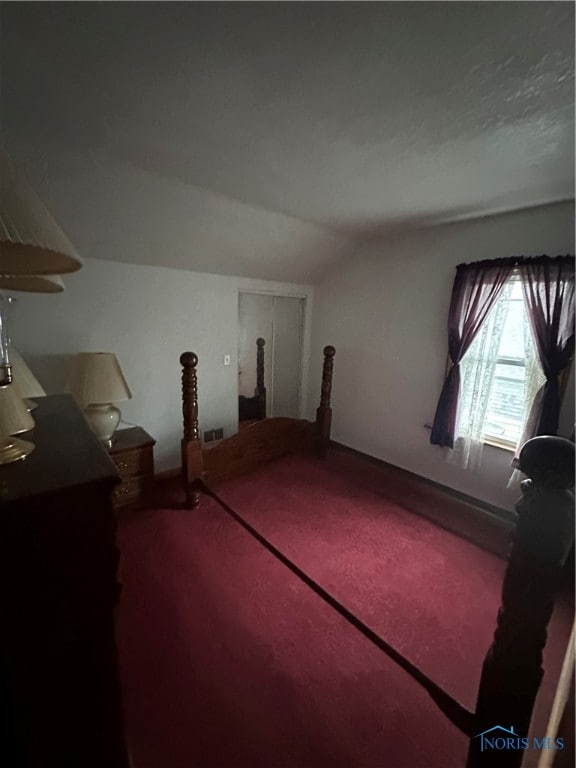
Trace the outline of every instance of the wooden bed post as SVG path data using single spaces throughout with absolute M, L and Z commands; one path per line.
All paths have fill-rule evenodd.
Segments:
M 333 346 L 326 346 L 323 351 L 324 355 L 322 378 L 320 406 L 318 408 L 316 414 L 316 420 L 318 447 L 319 455 L 323 458 L 326 454 L 330 440 L 331 422 L 332 411 L 330 405 L 335 349 Z
M 198 396 L 196 367 L 198 362 L 196 354 L 192 352 L 185 352 L 180 357 L 180 362 L 182 366 L 182 387 L 183 421 L 184 431 L 181 443 L 182 459 L 182 473 L 186 496 L 186 503 L 189 508 L 197 507 L 199 503 L 199 492 L 191 490 L 193 481 L 202 477 L 203 471 L 202 446 L 200 438 L 198 419 Z
M 502 601 L 493 642 L 484 661 L 477 702 L 476 717 L 478 735 L 498 726 L 500 730 L 487 734 L 487 738 L 527 738 L 535 700 L 543 675 L 542 654 L 546 641 L 546 629 L 553 610 L 555 593 L 562 567 L 574 536 L 574 444 L 564 438 L 541 436 L 529 440 L 522 449 L 520 456 L 520 468 L 530 479 L 522 482 L 522 497 L 517 503 L 518 522 L 503 586 Z M 480 735 L 471 739 L 467 768 L 517 768 L 521 765 L 524 749 L 495 749 Z M 543 733 L 534 735 L 539 739 L 545 738 Z
M 264 383 L 264 354 L 265 340 L 262 338 L 258 338 L 256 342 L 257 346 L 256 368 L 257 380 L 256 391 L 255 393 L 258 399 L 257 404 L 258 411 L 257 418 L 261 420 L 266 418 L 266 389 Z

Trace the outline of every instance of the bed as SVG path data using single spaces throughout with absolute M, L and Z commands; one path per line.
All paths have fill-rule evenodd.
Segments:
M 335 350 L 334 346 L 325 346 L 323 352 L 323 359 L 320 403 L 317 409 L 315 421 L 283 417 L 258 419 L 235 434 L 210 447 L 203 446 L 200 436 L 198 413 L 197 355 L 191 351 L 181 354 L 182 380 L 183 435 L 181 446 L 182 458 L 182 478 L 185 490 L 187 507 L 192 508 L 198 506 L 200 499 L 199 487 L 201 481 L 212 488 L 222 481 L 256 468 L 264 463 L 298 451 L 313 451 L 319 456 L 325 455 L 330 440 L 331 420 L 332 413 L 330 404 Z M 258 339 L 259 361 L 258 379 L 262 386 L 255 396 L 261 401 L 263 391 L 265 410 L 265 390 L 263 386 L 263 339 Z
M 335 349 L 328 345 L 324 350 L 320 402 L 314 422 L 300 419 L 274 418 L 259 420 L 213 447 L 202 447 L 198 423 L 197 355 L 188 351 L 181 356 L 184 429 L 182 444 L 182 473 L 188 508 L 198 507 L 202 492 L 211 498 L 278 561 L 375 646 L 381 650 L 426 691 L 446 718 L 469 738 L 468 768 L 519 768 L 526 746 L 498 751 L 490 746 L 502 730 L 527 744 L 534 703 L 543 677 L 542 654 L 546 641 L 546 628 L 551 618 L 558 579 L 573 537 L 574 481 L 574 444 L 561 438 L 546 436 L 533 438 L 524 445 L 520 454 L 520 468 L 530 479 L 522 483 L 523 496 L 516 505 L 518 515 L 517 528 L 504 579 L 494 639 L 483 664 L 475 710 L 465 707 L 344 605 L 270 541 L 239 512 L 242 504 L 229 505 L 215 489 L 224 481 L 260 467 L 263 463 L 303 450 L 324 457 L 330 441 L 331 415 L 330 402 Z M 539 732 L 533 735 L 537 742 L 545 735 Z

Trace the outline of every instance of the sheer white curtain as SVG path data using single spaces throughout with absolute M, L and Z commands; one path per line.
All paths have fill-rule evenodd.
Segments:
M 512 289 L 512 281 L 508 281 L 502 290 L 502 294 L 487 318 L 473 343 L 461 362 L 461 390 L 458 411 L 454 449 L 449 453 L 447 460 L 464 468 L 474 470 L 480 466 L 484 442 L 483 437 L 489 402 L 498 356 Z
M 541 410 L 540 405 L 543 396 L 546 379 L 537 355 L 527 313 L 525 312 L 523 326 L 525 365 L 524 408 L 522 434 L 516 446 L 513 463 L 515 466 L 520 451 L 524 443 L 533 434 L 535 423 Z M 514 469 L 506 486 L 510 488 L 519 486 L 523 476 L 519 469 Z

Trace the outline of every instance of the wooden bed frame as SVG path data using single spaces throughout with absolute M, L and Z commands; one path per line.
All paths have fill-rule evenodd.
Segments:
M 522 496 L 516 504 L 517 522 L 502 589 L 502 599 L 493 641 L 484 659 L 475 710 L 468 710 L 415 668 L 410 671 L 412 678 L 421 684 L 452 723 L 470 739 L 466 768 L 521 768 L 525 748 L 484 750 L 484 737 L 499 729 L 523 737 L 528 736 L 535 701 L 543 676 L 543 652 L 547 637 L 546 630 L 552 614 L 556 590 L 568 552 L 574 540 L 574 443 L 559 437 L 541 436 L 529 440 L 519 453 L 520 470 L 530 478 L 522 482 Z M 199 434 L 196 367 L 199 360 L 194 353 L 186 352 L 181 356 L 183 393 L 184 435 L 182 442 L 182 460 L 187 506 L 198 506 L 200 487 L 210 491 L 214 483 L 257 467 L 263 462 L 306 447 L 314 447 L 323 456 L 329 444 L 331 416 L 330 402 L 334 348 L 328 345 L 324 350 L 321 398 L 315 422 L 295 419 L 275 418 L 258 421 L 212 448 L 203 449 Z M 565 752 L 559 751 L 554 761 L 554 768 L 567 768 L 573 764 L 573 739 Z M 568 732 L 572 739 L 573 725 L 568 724 Z M 404 659 L 403 668 L 414 666 Z
M 262 420 L 266 418 L 267 408 L 267 395 L 264 383 L 264 354 L 265 340 L 259 337 L 256 342 L 257 347 L 256 360 L 256 386 L 254 396 L 250 398 L 242 395 L 239 396 L 239 421 L 256 420 Z
M 254 469 L 266 462 L 300 450 L 314 449 L 320 457 L 325 455 L 330 440 L 331 414 L 330 402 L 335 349 L 331 346 L 326 346 L 323 351 L 324 355 L 321 388 L 321 397 L 315 421 L 281 417 L 259 420 L 211 447 L 203 447 L 200 436 L 198 417 L 197 355 L 192 352 L 184 352 L 179 359 L 182 366 L 183 436 L 181 445 L 182 457 L 182 477 L 185 489 L 187 506 L 191 508 L 199 506 L 200 496 L 197 486 L 199 479 L 212 487 L 218 482 Z M 262 365 L 262 390 L 263 386 L 263 340 L 259 339 Z

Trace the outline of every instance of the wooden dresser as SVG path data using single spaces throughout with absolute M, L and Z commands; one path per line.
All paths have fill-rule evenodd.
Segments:
M 113 504 L 116 511 L 124 512 L 141 508 L 149 497 L 154 483 L 154 463 L 153 448 L 156 442 L 142 427 L 133 427 L 128 429 L 119 430 L 114 434 L 111 447 L 107 449 L 121 477 L 121 484 L 113 491 Z
M 23 436 L 35 443 L 35 450 L 27 459 L 0 467 L 1 581 L 2 628 L 0 632 L 0 694 L 2 701 L 0 728 L 2 752 L 12 768 L 38 768 L 45 765 L 61 768 L 125 768 L 129 765 L 123 735 L 122 710 L 114 631 L 114 613 L 120 590 L 117 580 L 118 554 L 115 541 L 116 519 L 111 502 L 112 490 L 119 480 L 114 464 L 70 395 L 40 397 L 34 413 L 35 429 Z

